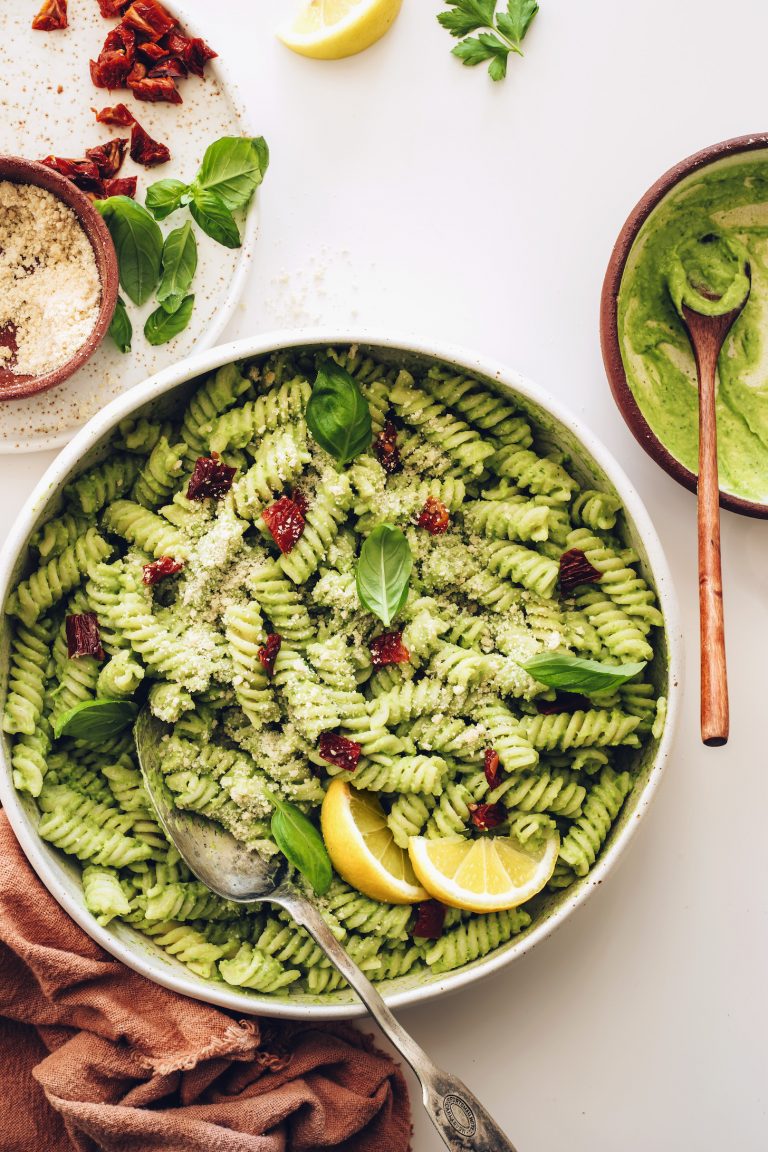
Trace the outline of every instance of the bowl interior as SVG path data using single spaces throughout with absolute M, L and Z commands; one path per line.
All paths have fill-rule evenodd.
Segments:
M 0 156 L 0 181 L 38 186 L 53 194 L 74 212 L 92 247 L 101 286 L 101 302 L 96 322 L 87 339 L 68 361 L 49 372 L 36 376 L 16 374 L 4 367 L 0 368 L 0 400 L 24 398 L 51 388 L 67 379 L 90 357 L 107 333 L 116 304 L 118 289 L 118 271 L 115 251 L 106 224 L 87 196 L 70 181 L 57 172 L 44 165 L 21 158 Z M 7 331 L 0 333 L 0 345 L 15 349 L 14 333 Z
M 373 343 L 354 341 L 378 360 L 413 369 L 433 365 L 436 360 L 474 375 L 487 386 L 508 396 L 517 407 L 530 415 L 538 431 L 537 445 L 559 450 L 568 458 L 568 468 L 582 484 L 617 494 L 627 508 L 619 534 L 638 552 L 643 575 L 656 587 L 667 626 L 658 631 L 655 659 L 648 672 L 657 688 L 670 702 L 666 729 L 660 740 L 652 740 L 641 749 L 626 749 L 627 763 L 637 771 L 636 781 L 598 861 L 589 875 L 562 892 L 540 896 L 528 906 L 534 915 L 529 928 L 490 955 L 447 975 L 437 975 L 422 971 L 379 985 L 391 1005 L 405 1004 L 454 990 L 518 957 L 551 932 L 598 885 L 622 851 L 654 791 L 672 738 L 680 674 L 676 608 L 661 549 L 640 502 L 616 465 L 606 459 L 607 469 L 597 462 L 568 422 L 557 418 L 531 394 L 534 390 L 520 379 L 499 371 L 478 371 L 471 361 Z M 0 773 L 0 796 L 31 863 L 57 899 L 89 934 L 124 962 L 168 987 L 240 1012 L 264 1012 L 277 1016 L 341 1018 L 359 1015 L 363 1010 L 351 991 L 341 991 L 317 997 L 304 994 L 262 997 L 199 978 L 129 926 L 116 921 L 102 929 L 85 908 L 77 865 L 35 835 L 39 817 L 34 799 L 16 793 L 10 780 L 8 741 L 4 736 L 5 768 Z M 108 455 L 111 431 L 105 433 L 50 486 L 31 517 L 25 538 L 60 509 L 62 484 Z M 180 408 L 200 380 L 193 378 L 177 383 L 178 373 L 156 398 L 129 409 L 124 400 L 115 403 L 121 419 L 128 415 L 161 415 Z M 305 338 L 261 345 L 263 355 L 280 347 L 324 348 L 331 344 L 350 344 L 349 338 L 317 341 Z M 233 359 L 252 357 L 249 342 L 240 342 L 223 355 L 207 354 L 206 368 L 214 368 Z M 5 595 L 28 570 L 25 542 L 15 560 L 5 591 Z M 0 656 L 3 668 L 8 669 L 9 637 L 8 616 L 0 621 Z M 615 469 L 619 485 L 613 482 L 607 470 Z M 5 698 L 6 684 L 0 682 L 0 698 Z M 654 557 L 654 567 L 649 561 L 649 549 Z

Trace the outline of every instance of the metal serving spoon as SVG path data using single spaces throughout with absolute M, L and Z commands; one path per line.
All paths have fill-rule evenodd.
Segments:
M 161 765 L 163 737 L 171 730 L 144 708 L 136 720 L 134 735 L 144 782 L 162 827 L 192 873 L 220 897 L 243 904 L 267 902 L 278 905 L 290 913 L 295 922 L 306 929 L 359 996 L 387 1037 L 412 1068 L 421 1083 L 424 1107 L 447 1148 L 457 1152 L 515 1152 L 514 1146 L 467 1087 L 457 1078 L 440 1070 L 398 1022 L 378 992 L 335 938 L 317 909 L 286 877 L 287 863 L 278 855 L 267 862 L 213 822 L 173 806 L 172 796 L 164 781 Z

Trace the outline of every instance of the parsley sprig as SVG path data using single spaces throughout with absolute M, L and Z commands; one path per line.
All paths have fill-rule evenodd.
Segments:
M 501 80 L 506 76 L 509 53 L 523 55 L 520 45 L 539 9 L 538 0 L 508 0 L 505 12 L 496 12 L 498 0 L 447 0 L 450 9 L 437 16 L 440 25 L 461 41 L 451 51 L 466 66 L 474 66 L 489 61 L 489 75 L 494 82 Z

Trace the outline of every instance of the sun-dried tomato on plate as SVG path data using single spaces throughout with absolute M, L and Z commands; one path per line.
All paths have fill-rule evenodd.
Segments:
M 188 499 L 199 501 L 209 498 L 218 499 L 225 495 L 231 488 L 237 469 L 225 464 L 217 452 L 213 452 L 210 457 L 198 457 L 192 474 L 190 478 L 186 494 Z
M 262 511 L 261 516 L 276 543 L 283 554 L 289 553 L 303 533 L 305 526 L 305 517 L 298 504 L 291 497 L 283 496 Z
M 171 154 L 169 148 L 164 144 L 153 139 L 142 126 L 139 122 L 134 119 L 131 130 L 130 155 L 132 160 L 146 167 L 154 167 L 169 161 Z
M 67 8 L 67 0 L 43 0 L 42 6 L 32 21 L 32 29 L 37 30 L 48 31 L 61 30 L 68 27 Z
M 98 619 L 96 613 L 87 613 L 73 614 L 65 616 L 65 631 L 69 658 L 78 658 L 91 655 L 97 659 L 103 659 L 105 654 L 100 639 L 100 633 Z
M 417 522 L 419 527 L 423 528 L 432 535 L 442 535 L 447 531 L 450 521 L 449 513 L 444 503 L 433 496 L 429 496 L 424 505 Z
M 125 127 L 130 126 L 134 123 L 134 119 L 133 115 L 124 103 L 118 103 L 117 105 L 105 108 L 99 111 L 94 110 L 96 121 L 104 124 Z
M 184 562 L 177 560 L 170 556 L 165 555 L 143 566 L 143 573 L 142 580 L 145 585 L 152 586 L 162 580 L 170 576 L 178 574 L 184 567 Z
M 86 149 L 86 158 L 95 164 L 101 177 L 105 179 L 110 179 L 116 175 L 121 168 L 129 141 L 124 137 L 115 137 L 98 146 Z
M 373 668 L 408 662 L 410 658 L 410 652 L 403 642 L 401 630 L 382 633 L 371 640 L 369 646 Z
M 319 753 L 322 759 L 341 769 L 352 772 L 357 768 L 362 751 L 361 745 L 340 735 L 326 731 L 320 735 L 318 746 Z
M 582 584 L 599 582 L 602 574 L 591 564 L 582 550 L 575 548 L 563 553 L 560 558 L 559 580 L 561 591 L 566 595 Z

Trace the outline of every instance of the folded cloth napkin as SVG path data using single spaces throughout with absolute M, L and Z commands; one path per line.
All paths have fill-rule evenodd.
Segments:
M 396 1065 L 356 1029 L 343 1025 L 316 1026 L 236 1016 L 165 990 L 128 969 L 102 950 L 67 916 L 36 877 L 24 857 L 4 814 L 0 811 L 0 1149 L 9 1152 L 293 1152 L 332 1148 L 344 1152 L 407 1152 L 410 1136 L 409 1104 L 404 1079 Z

